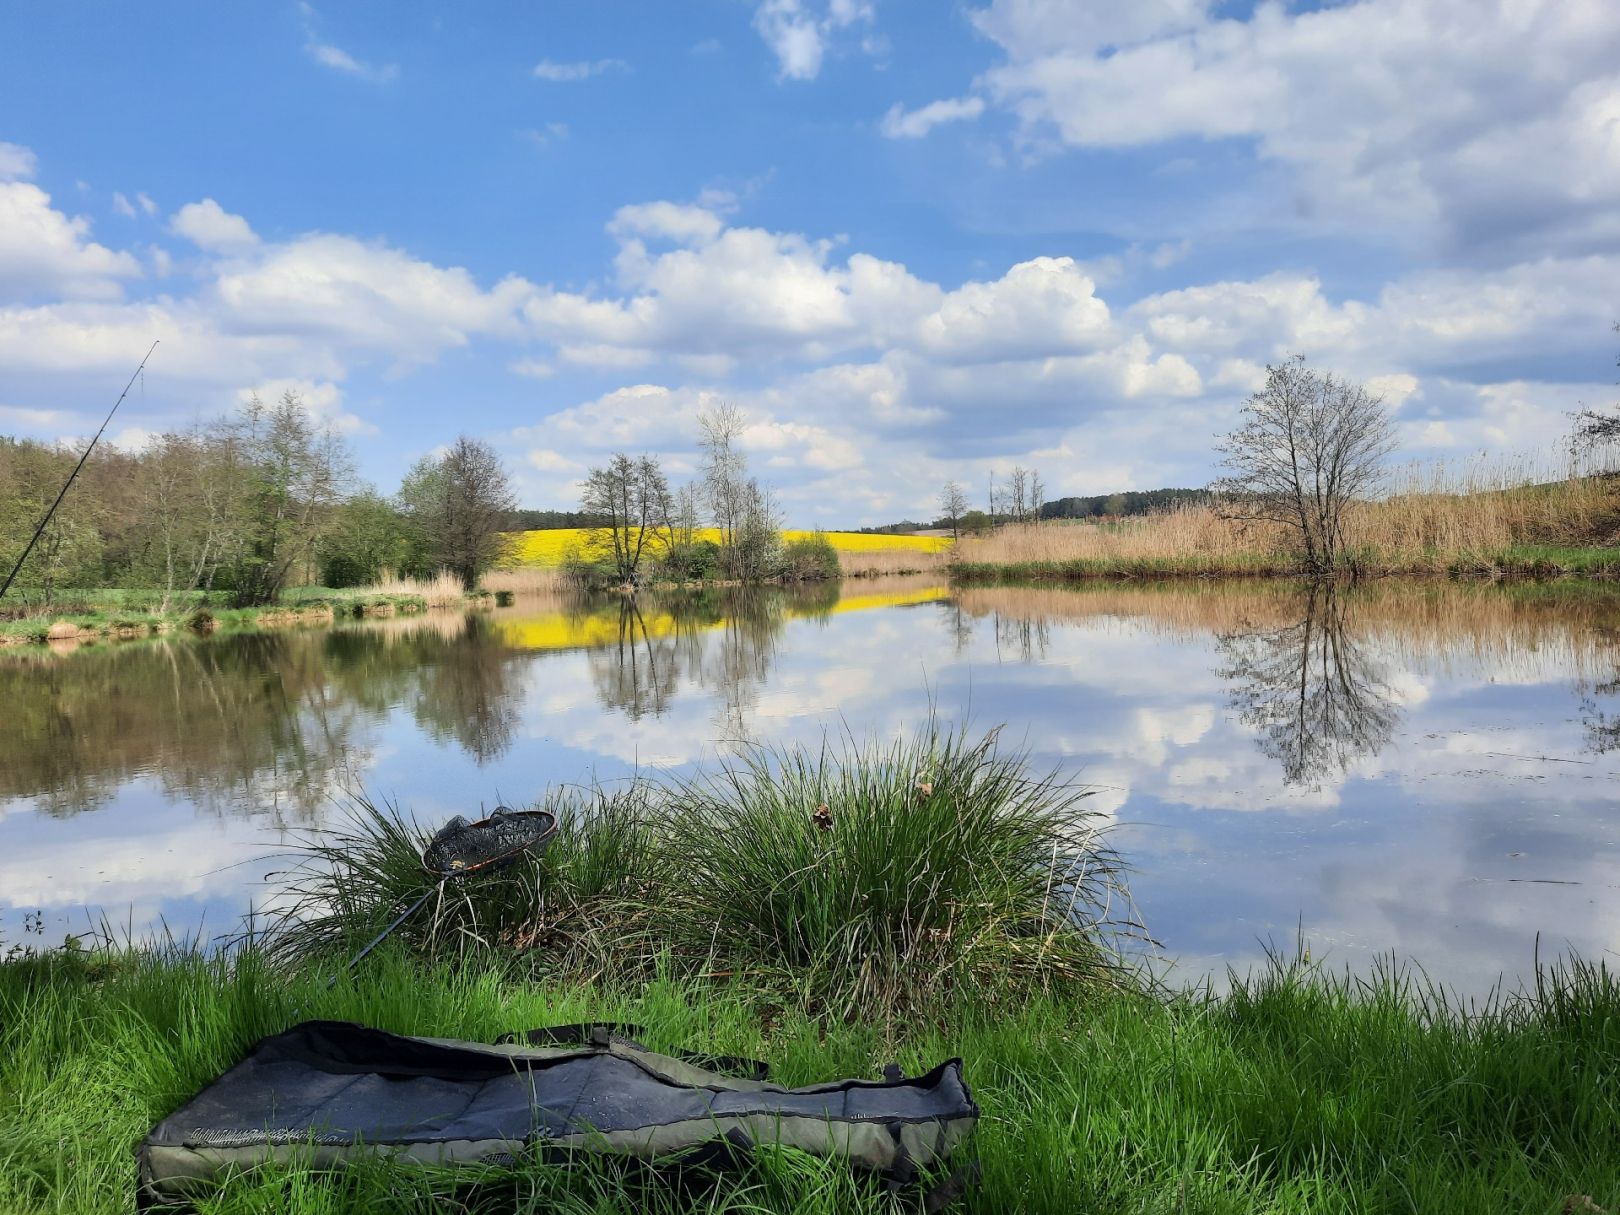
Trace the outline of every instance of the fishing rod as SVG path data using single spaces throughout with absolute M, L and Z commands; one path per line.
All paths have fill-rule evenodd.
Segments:
M 120 405 L 140 375 L 159 342 L 155 339 L 151 346 L 87 447 L 53 503 L 44 516 L 0 589 L 0 598 L 7 592 L 51 519 Z

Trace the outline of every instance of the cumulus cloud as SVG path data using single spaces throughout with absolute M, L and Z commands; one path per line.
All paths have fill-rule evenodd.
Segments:
M 1017 115 L 1033 138 L 1049 133 L 1070 147 L 1133 147 L 1187 137 L 1249 140 L 1261 157 L 1290 169 L 1301 210 L 1309 220 L 1467 250 L 1476 259 L 1502 261 L 1536 250 L 1586 251 L 1620 245 L 1620 77 L 1620 10 L 1611 5 L 1550 0 L 1367 0 L 1290 12 L 1278 4 L 1262 4 L 1244 19 L 1222 17 L 1204 0 L 1162 0 L 1144 5 L 1098 6 L 1078 0 L 994 0 L 974 21 L 1008 56 L 979 82 L 991 98 Z
M 140 276 L 139 262 L 127 252 L 114 251 L 89 239 L 91 224 L 85 217 L 70 217 L 52 206 L 50 195 L 29 181 L 0 182 L 0 301 L 39 298 L 115 298 L 122 293 L 121 281 Z
M 250 249 L 260 241 L 244 217 L 225 211 L 213 198 L 206 198 L 199 202 L 186 204 L 171 218 L 170 229 L 207 252 L 226 253 Z
M 938 125 L 975 119 L 983 113 L 985 104 L 981 97 L 969 96 L 964 98 L 938 100 L 907 112 L 898 102 L 887 111 L 880 125 L 881 132 L 890 139 L 920 139 Z
M 86 220 L 70 218 L 30 181 L 0 186 L 0 370 L 11 384 L 61 382 L 123 368 L 156 338 L 164 340 L 163 372 L 194 409 L 213 407 L 247 385 L 296 384 L 322 416 L 353 430 L 365 425 L 345 404 L 352 375 L 369 368 L 397 375 L 479 343 L 515 376 L 545 381 L 549 413 L 512 439 L 526 452 L 525 485 L 536 501 L 568 502 L 578 466 L 618 448 L 664 453 L 674 470 L 694 465 L 695 413 L 709 402 L 734 401 L 749 415 L 745 444 L 798 520 L 840 524 L 928 513 L 945 478 L 976 484 L 1016 463 L 1039 466 L 1054 496 L 1204 480 L 1214 438 L 1263 378 L 1265 364 L 1293 354 L 1370 383 L 1397 407 L 1405 447 L 1414 453 L 1538 445 L 1580 402 L 1604 402 L 1604 357 L 1566 384 L 1500 370 L 1500 360 L 1557 357 L 1606 338 L 1620 256 L 1550 256 L 1494 269 L 1432 268 L 1395 276 L 1381 287 L 1346 296 L 1306 270 L 1215 279 L 1131 299 L 1100 278 L 1099 263 L 1037 255 L 964 281 L 937 281 L 835 235 L 773 230 L 737 221 L 738 199 L 711 191 L 694 202 L 656 200 L 622 206 L 605 222 L 616 251 L 588 289 L 539 285 L 514 273 L 493 283 L 381 242 L 321 231 L 272 240 L 210 198 L 180 208 L 170 227 L 201 250 L 138 300 L 122 296 L 141 268 L 133 255 L 93 243 Z M 22 396 L 7 392 L 18 425 L 50 430 L 58 400 Z M 1147 244 L 1118 260 L 1152 263 L 1161 250 Z M 146 250 L 154 271 L 167 261 Z
M 536 64 L 532 70 L 533 77 L 550 82 L 578 82 L 613 71 L 630 71 L 630 65 L 625 60 L 618 58 L 605 58 L 593 61 L 561 62 L 545 59 Z

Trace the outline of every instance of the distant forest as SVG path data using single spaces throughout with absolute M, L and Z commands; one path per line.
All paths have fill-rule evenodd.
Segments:
M 1162 488 L 1146 491 L 1129 491 L 1104 495 L 1066 497 L 1042 503 L 1039 508 L 1040 519 L 1076 519 L 1106 517 L 1138 516 L 1164 511 L 1180 503 L 1194 503 L 1208 500 L 1210 494 L 1207 489 Z M 878 526 L 859 528 L 860 532 L 878 534 L 900 534 L 926 530 L 951 530 L 952 522 L 947 516 L 925 523 L 907 519 Z M 965 513 L 960 521 L 963 531 L 974 532 L 991 526 L 1013 521 L 1015 517 L 999 513 L 993 519 L 983 511 L 972 510 Z
M 1066 497 L 1042 503 L 1039 515 L 1044 519 L 1058 519 L 1109 516 L 1134 516 L 1161 512 L 1181 503 L 1194 503 L 1206 501 L 1210 495 L 1207 489 L 1163 488 L 1147 491 L 1130 491 L 1105 495 Z

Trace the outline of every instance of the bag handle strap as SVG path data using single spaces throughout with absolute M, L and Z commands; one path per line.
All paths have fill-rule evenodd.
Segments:
M 613 1022 L 587 1022 L 536 1028 L 501 1035 L 495 1042 L 500 1045 L 520 1044 L 534 1046 L 594 1045 L 607 1046 L 612 1038 L 621 1038 L 639 1044 L 639 1039 L 645 1035 L 644 1028 L 633 1024 Z M 738 1056 L 672 1049 L 663 1053 L 697 1067 L 720 1073 L 763 1082 L 769 1078 L 769 1065 L 762 1061 Z

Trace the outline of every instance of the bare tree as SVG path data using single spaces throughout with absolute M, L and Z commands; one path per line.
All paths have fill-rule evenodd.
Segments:
M 397 496 L 415 535 L 420 561 L 430 567 L 446 569 L 456 575 L 469 592 L 477 585 L 478 579 L 500 559 L 506 550 L 505 530 L 517 502 L 498 453 L 488 442 L 461 435 L 442 457 L 423 457 L 406 477 Z
M 644 553 L 668 549 L 672 539 L 673 504 L 665 476 L 655 458 L 645 456 L 635 459 L 618 452 L 604 466 L 590 470 L 582 485 L 581 510 L 604 521 L 587 539 L 587 548 L 612 563 L 616 576 L 623 582 L 635 582 Z
M 1025 519 L 1027 511 L 1026 499 L 1028 490 L 1027 482 L 1028 474 L 1024 468 L 1015 465 L 1009 477 L 1008 502 L 1009 513 L 1019 522 Z
M 1041 509 L 1044 504 L 1044 486 L 1041 480 L 1038 470 L 1031 470 L 1030 475 L 1029 502 L 1029 513 L 1031 521 L 1038 521 L 1041 514 Z
M 1382 400 L 1358 384 L 1314 371 L 1298 357 L 1269 368 L 1265 386 L 1247 400 L 1240 425 L 1219 444 L 1229 474 L 1215 482 L 1222 510 L 1228 517 L 1278 523 L 1293 531 L 1305 566 L 1314 573 L 1334 570 L 1343 558 L 1345 513 L 1350 504 L 1375 492 L 1394 442 L 1393 427 Z
M 703 410 L 698 416 L 700 443 L 704 461 L 703 476 L 704 494 L 724 545 L 734 546 L 746 506 L 747 492 L 746 459 L 737 446 L 745 425 L 745 417 L 738 407 L 728 404 L 719 404 Z
M 1575 423 L 1571 441 L 1572 451 L 1578 455 L 1584 452 L 1591 452 L 1620 442 L 1620 403 L 1610 411 L 1582 410 L 1574 415 Z M 1615 323 L 1615 331 L 1620 334 L 1620 323 Z
M 688 483 L 675 492 L 673 515 L 674 532 L 673 543 L 681 545 L 690 545 L 694 543 L 699 522 L 699 486 L 694 483 Z
M 959 538 L 960 519 L 966 512 L 968 505 L 965 493 L 957 482 L 950 480 L 945 483 L 940 496 L 940 505 L 943 515 L 950 523 L 953 539 Z

